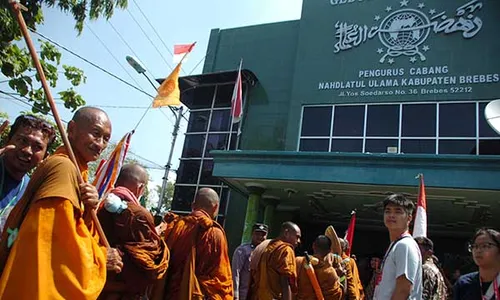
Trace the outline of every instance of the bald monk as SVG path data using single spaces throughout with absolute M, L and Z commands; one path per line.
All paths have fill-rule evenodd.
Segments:
M 342 256 L 343 262 L 347 272 L 347 284 L 346 299 L 353 300 L 361 300 L 365 299 L 363 286 L 360 279 L 358 269 L 355 260 L 347 256 L 346 253 L 349 247 L 349 244 L 347 240 L 339 238 L 340 243 L 342 248 Z
M 99 298 L 103 300 L 122 299 L 143 299 L 140 297 L 149 297 L 148 293 L 156 281 L 164 276 L 167 271 L 169 252 L 165 243 L 156 232 L 153 217 L 149 211 L 142 207 L 139 201 L 146 187 L 148 180 L 148 173 L 143 167 L 137 164 L 126 164 L 121 169 L 114 188 L 109 194 L 103 205 L 99 210 L 98 216 L 111 246 L 117 248 L 123 255 L 123 270 L 120 274 L 113 273 L 109 274 L 104 289 Z
M 275 239 L 262 242 L 252 253 L 251 258 L 251 281 L 249 294 L 247 298 L 253 300 L 271 300 L 275 299 L 292 300 L 292 294 L 296 292 L 297 284 L 296 262 L 295 257 L 294 250 L 300 242 L 301 234 L 301 229 L 294 223 L 285 221 L 282 225 L 279 237 Z
M 218 215 L 219 207 L 219 197 L 213 189 L 207 188 L 201 188 L 197 193 L 192 204 L 192 213 L 185 217 L 181 217 L 170 214 L 165 215 L 166 228 L 164 234 L 165 239 L 170 250 L 170 263 L 164 285 L 160 283 L 160 289 L 156 289 L 152 299 L 179 300 L 195 299 L 228 300 L 233 299 L 233 290 L 231 270 L 227 242 L 224 230 L 214 219 Z
M 315 274 L 325 300 L 341 300 L 343 292 L 339 282 L 339 279 L 335 270 L 324 258 L 329 254 L 331 246 L 331 242 L 329 238 L 324 235 L 319 235 L 313 243 L 313 256 L 319 260 L 313 266 Z M 306 257 L 297 257 L 296 259 L 298 280 L 297 279 L 298 289 L 296 300 L 313 300 L 317 298 L 310 280 L 305 268 L 306 261 Z
M 106 278 L 106 268 L 120 273 L 122 265 L 121 259 L 116 249 L 107 250 L 100 245 L 98 236 L 89 211 L 98 205 L 98 193 L 94 186 L 88 183 L 78 184 L 76 168 L 68 157 L 65 148 L 61 147 L 51 156 L 39 165 L 32 177 L 24 195 L 14 208 L 8 218 L 2 236 L 0 247 L 0 296 L 4 299 L 96 299 L 104 286 Z M 78 162 L 81 174 L 86 182 L 87 176 L 87 163 L 96 160 L 107 145 L 111 134 L 111 123 L 105 112 L 97 108 L 85 107 L 78 110 L 68 125 L 68 136 Z

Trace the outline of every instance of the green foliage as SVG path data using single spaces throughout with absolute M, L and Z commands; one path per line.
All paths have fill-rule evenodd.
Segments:
M 9 79 L 9 87 L 33 103 L 33 113 L 47 114 L 50 110 L 40 83 L 40 79 L 27 49 L 19 47 L 16 41 L 20 41 L 22 37 L 21 31 L 15 18 L 11 11 L 11 7 L 7 0 L 0 2 L 0 52 L 0 72 Z M 35 30 L 38 25 L 42 24 L 44 19 L 42 10 L 43 6 L 56 7 L 65 13 L 71 14 L 75 21 L 75 28 L 79 35 L 83 30 L 83 26 L 86 19 L 96 19 L 102 17 L 109 19 L 113 14 L 114 9 L 118 7 L 123 9 L 127 7 L 127 0 L 41 0 L 37 1 L 21 0 L 20 3 L 28 9 L 22 13 L 28 28 Z M 40 62 L 44 71 L 47 81 L 52 88 L 56 88 L 59 80 L 60 66 L 62 54 L 55 46 L 47 42 L 39 41 L 39 51 Z M 73 66 L 62 65 L 63 73 L 66 80 L 72 85 L 68 89 L 58 92 L 64 102 L 65 107 L 74 111 L 85 103 L 84 99 L 73 89 L 86 81 L 83 71 Z M 36 81 L 31 80 L 34 76 Z
M 160 211 L 158 211 L 156 206 L 151 208 L 151 210 L 154 214 L 158 214 L 164 211 L 168 211 L 171 207 L 172 202 L 174 193 L 175 185 L 173 182 L 167 182 L 166 192 L 165 193 L 162 201 L 162 205 Z M 158 196 L 158 198 L 160 198 L 161 192 L 162 187 L 158 184 L 155 189 Z

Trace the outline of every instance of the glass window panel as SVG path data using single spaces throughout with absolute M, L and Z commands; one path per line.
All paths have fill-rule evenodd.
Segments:
M 440 140 L 439 143 L 439 154 L 470 154 L 475 155 L 476 153 L 476 141 L 474 140 Z
M 482 137 L 499 137 L 499 133 L 498 135 L 491 127 L 486 120 L 484 113 L 485 108 L 488 103 L 482 102 L 480 103 L 479 104 L 479 136 Z
M 299 151 L 311 151 L 328 152 L 329 144 L 329 139 L 301 139 L 300 144 Z
M 331 152 L 357 152 L 361 153 L 362 151 L 363 144 L 363 140 L 361 139 L 332 139 L 331 144 Z
M 217 177 L 212 176 L 213 166 L 213 160 L 204 160 L 202 165 L 200 181 L 200 184 L 215 185 L 220 185 L 220 182 Z
M 436 104 L 404 104 L 402 108 L 402 137 L 436 137 Z
M 206 132 L 208 124 L 210 112 L 211 111 L 207 110 L 205 111 L 191 112 L 190 115 L 188 125 L 187 132 Z
M 356 105 L 354 106 L 335 106 L 334 113 L 333 136 L 363 136 L 365 107 L 364 105 Z
M 211 157 L 210 152 L 210 151 L 215 150 L 226 150 L 227 148 L 229 133 L 224 133 L 226 134 L 209 134 L 205 153 L 205 157 Z M 236 132 L 232 134 L 230 151 L 231 150 L 235 150 L 236 145 L 237 141 L 237 134 Z
M 367 139 L 366 141 L 365 148 L 365 152 L 378 153 L 387 153 L 387 147 L 398 147 L 398 140 L 396 139 Z
M 368 105 L 367 118 L 367 136 L 395 137 L 399 136 L 399 105 Z
M 201 162 L 201 160 L 181 160 L 178 171 L 177 172 L 177 182 L 180 183 L 189 183 L 196 184 L 198 179 L 198 175 Z
M 482 155 L 500 155 L 500 140 L 480 140 L 479 143 L 479 154 Z
M 191 204 L 194 199 L 196 188 L 195 186 L 176 186 L 174 191 L 174 195 L 172 203 L 172 210 L 183 211 L 191 212 Z
M 229 131 L 231 119 L 231 110 L 229 109 L 227 110 L 213 110 L 212 115 L 211 122 L 209 131 Z M 232 130 L 236 132 L 238 128 L 238 124 L 233 124 L 233 128 Z
M 439 104 L 439 137 L 476 137 L 476 103 L 453 103 L 451 104 Z
M 326 107 L 304 107 L 303 114 L 301 136 L 330 136 L 330 132 L 332 112 L 332 106 Z
M 402 139 L 401 144 L 401 153 L 412 154 L 436 154 L 436 141 L 435 139 L 429 140 L 418 140 Z
M 183 158 L 187 158 L 200 157 L 202 153 L 206 134 L 191 134 L 185 136 L 184 147 L 182 155 Z
M 230 84 L 220 85 L 217 86 L 217 92 L 214 107 L 231 107 L 231 101 L 234 87 L 234 83 Z
M 181 97 L 181 101 L 187 106 L 191 109 L 211 108 L 215 90 L 215 86 L 199 86 L 195 88 L 187 89 L 182 93 Z

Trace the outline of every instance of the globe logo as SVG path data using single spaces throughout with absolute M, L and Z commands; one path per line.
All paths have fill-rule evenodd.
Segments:
M 383 45 L 387 47 L 387 51 L 380 60 L 380 63 L 384 63 L 387 57 L 397 57 L 402 55 L 409 56 L 418 55 L 421 61 L 425 61 L 427 59 L 419 49 L 419 47 L 427 38 L 429 36 L 431 24 L 429 19 L 425 14 L 418 10 L 408 8 L 395 11 L 387 16 L 382 22 L 379 28 L 379 38 Z

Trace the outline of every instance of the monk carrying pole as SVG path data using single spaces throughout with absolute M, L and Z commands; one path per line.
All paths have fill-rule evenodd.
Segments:
M 56 107 L 48 85 L 46 79 L 43 69 L 38 58 L 36 50 L 32 41 L 20 9 L 27 10 L 27 9 L 15 0 L 9 0 L 9 2 L 12 6 L 13 11 L 21 30 L 27 45 L 43 87 L 46 97 L 59 130 L 63 142 L 71 160 L 74 164 L 77 170 L 78 182 L 81 183 L 85 183 L 81 175 L 76 158 L 70 144 Z M 91 208 L 91 216 L 99 235 L 101 242 L 105 247 L 109 248 L 110 246 L 98 219 L 95 210 Z

